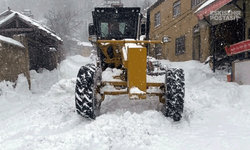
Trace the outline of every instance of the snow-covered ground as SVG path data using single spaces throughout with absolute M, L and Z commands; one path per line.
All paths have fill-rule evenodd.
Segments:
M 127 95 L 115 96 L 107 96 L 102 105 L 101 115 L 92 121 L 79 117 L 75 111 L 74 92 L 76 75 L 80 66 L 92 62 L 91 59 L 77 55 L 70 57 L 61 63 L 58 69 L 50 72 L 45 70 L 40 75 L 33 71 L 31 72 L 32 90 L 28 91 L 28 85 L 24 77 L 20 74 L 15 90 L 10 82 L 0 82 L 0 150 L 16 149 L 20 150 L 51 149 L 60 150 L 64 149 L 69 150 L 142 150 L 202 150 L 206 149 L 213 150 L 250 150 L 250 86 L 226 82 L 226 72 L 220 71 L 213 73 L 208 66 L 196 61 L 178 62 L 170 62 L 166 60 L 161 60 L 161 62 L 169 67 L 179 67 L 185 70 L 186 85 L 185 104 L 184 116 L 180 122 L 173 122 L 171 119 L 164 117 L 160 110 L 161 105 L 158 101 L 158 97 L 149 97 L 144 101 L 129 101 Z

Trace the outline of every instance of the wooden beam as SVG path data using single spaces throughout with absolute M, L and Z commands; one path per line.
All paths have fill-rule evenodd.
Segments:
M 0 32 L 31 32 L 34 30 L 31 28 L 13 28 L 9 29 L 0 29 Z
M 18 18 L 17 20 L 17 16 L 15 20 L 16 22 L 16 28 L 19 28 L 20 24 Z
M 4 22 L 0 25 L 1 28 L 3 28 L 7 25 L 13 21 L 15 21 L 16 16 L 14 17 L 13 17 L 10 19 Z

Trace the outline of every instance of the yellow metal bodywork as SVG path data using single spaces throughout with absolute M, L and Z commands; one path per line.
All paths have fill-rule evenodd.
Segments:
M 134 46 L 129 46 L 127 47 L 128 51 L 128 80 L 129 98 L 132 99 L 146 99 L 146 69 L 147 55 L 147 51 L 145 47 L 133 45 Z
M 99 40 L 95 42 L 94 42 L 101 50 L 105 56 L 107 58 L 103 61 L 106 63 L 111 64 L 111 63 L 115 65 L 115 67 L 122 65 L 125 67 L 123 68 L 127 68 L 128 64 L 127 65 L 127 60 L 124 59 L 124 57 L 126 57 L 122 52 L 122 48 L 128 43 L 133 43 L 137 45 L 144 47 L 148 44 L 163 44 L 162 41 L 154 40 L 153 41 L 149 40 L 140 41 L 138 40 Z M 107 51 L 110 46 L 111 46 L 114 51 L 114 57 L 112 58 L 110 58 Z
M 122 45 L 116 44 L 106 43 L 98 42 L 97 44 L 98 46 L 101 50 L 105 56 L 107 58 L 104 61 L 105 63 L 110 64 L 115 64 L 115 66 L 116 68 L 121 65 L 122 65 L 122 58 L 121 54 L 122 55 L 120 50 Z M 112 47 L 112 49 L 115 50 L 114 55 L 114 57 L 112 58 L 110 58 L 107 51 L 108 51 L 108 49 L 111 45 Z
M 160 102 L 164 101 L 162 93 L 147 93 L 147 87 L 152 86 L 161 88 L 163 83 L 147 83 L 146 66 L 147 68 L 147 53 L 146 44 L 163 44 L 162 41 L 153 41 L 147 40 L 149 41 L 127 40 L 97 40 L 95 43 L 106 57 L 103 61 L 108 64 L 114 64 L 115 68 L 122 65 L 122 69 L 127 71 L 127 81 L 122 80 L 122 82 L 107 81 L 103 81 L 101 86 L 104 86 L 108 84 L 117 87 L 123 87 L 127 88 L 127 91 L 106 91 L 102 94 L 102 98 L 104 101 L 105 95 L 112 95 L 129 94 L 129 99 L 146 99 L 146 94 L 154 95 L 159 97 Z M 110 58 L 107 51 L 109 47 L 112 47 L 114 56 Z M 137 89 L 134 93 L 134 89 Z M 125 47 L 126 53 L 124 50 Z
M 115 87 L 127 87 L 127 85 L 128 83 L 124 81 L 112 81 L 106 82 L 108 81 L 103 81 L 101 86 L 111 85 Z M 102 100 L 106 99 L 105 98 L 105 95 L 114 95 L 129 94 L 129 90 L 125 91 L 121 90 L 123 91 L 106 91 L 103 93 L 102 94 Z M 153 96 L 157 96 L 159 97 L 159 101 L 162 103 L 166 102 L 165 101 L 165 99 L 163 97 L 163 93 L 153 92 L 146 92 L 147 95 Z M 164 91 L 164 83 L 146 83 L 146 87 L 157 87 L 163 90 L 161 91 Z

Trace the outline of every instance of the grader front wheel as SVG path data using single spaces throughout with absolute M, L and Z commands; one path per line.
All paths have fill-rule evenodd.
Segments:
M 100 107 L 101 103 L 99 101 L 98 103 L 96 88 L 96 83 L 95 78 L 96 80 L 96 66 L 93 64 L 87 64 L 89 65 L 83 66 L 81 67 L 78 73 L 76 82 L 75 93 L 75 98 L 76 110 L 78 114 L 86 118 L 94 119 L 98 116 L 100 111 Z
M 175 121 L 181 121 L 179 120 L 183 117 L 182 116 L 184 105 L 185 86 L 184 79 L 184 74 L 182 69 L 172 68 L 174 69 L 168 69 L 166 73 L 165 84 L 165 102 L 163 110 L 164 115 L 171 118 Z

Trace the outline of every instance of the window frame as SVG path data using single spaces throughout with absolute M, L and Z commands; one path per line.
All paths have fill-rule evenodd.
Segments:
M 205 0 L 191 0 L 191 8 L 194 8 L 203 2 Z
M 156 57 L 159 56 L 163 55 L 162 54 L 162 45 L 160 44 L 155 44 L 155 53 Z
M 160 11 L 156 13 L 155 12 L 154 19 L 155 22 L 154 23 L 155 27 L 157 27 L 161 25 L 161 15 Z
M 186 36 L 181 36 L 177 38 L 176 37 L 175 46 L 175 54 L 178 55 L 186 53 L 185 52 L 186 46 L 185 48 Z
M 180 15 L 181 13 L 181 1 L 179 0 L 173 3 L 173 17 L 176 17 Z

